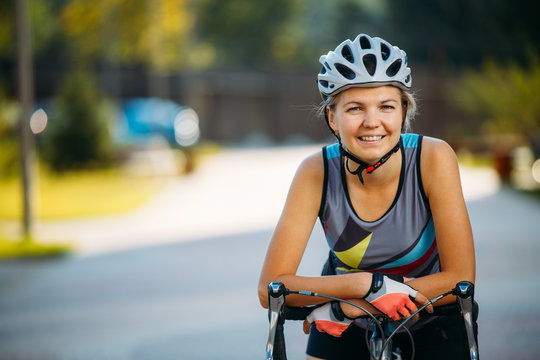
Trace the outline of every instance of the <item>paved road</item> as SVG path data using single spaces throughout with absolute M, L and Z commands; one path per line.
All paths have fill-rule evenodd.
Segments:
M 146 207 L 128 216 L 118 217 L 117 221 L 98 219 L 77 222 L 82 229 L 91 232 L 92 225 L 101 224 L 94 234 L 103 234 L 106 224 L 112 229 L 115 223 L 134 236 L 133 244 L 123 237 L 116 245 L 113 238 L 95 238 L 93 243 L 85 236 L 75 237 L 81 251 L 78 255 L 60 259 L 0 263 L 0 360 L 64 359 L 165 359 L 254 359 L 263 357 L 267 325 L 264 311 L 259 307 L 255 290 L 260 267 L 269 238 L 284 197 L 282 193 L 294 171 L 293 163 L 314 148 L 298 148 L 227 152 L 211 162 L 192 178 L 172 185 Z M 540 357 L 540 305 L 536 302 L 540 295 L 540 284 L 536 275 L 540 267 L 537 257 L 540 252 L 540 203 L 497 186 L 489 172 L 463 169 L 464 186 L 475 234 L 478 264 L 477 300 L 481 303 L 480 322 L 480 343 L 483 359 L 536 359 Z M 304 274 L 317 274 L 327 251 L 321 230 L 316 227 L 300 271 Z M 156 214 L 164 200 L 184 199 L 183 206 L 203 187 L 222 185 L 203 200 L 207 213 L 196 207 L 191 208 L 191 215 L 169 201 L 163 213 Z M 305 337 L 294 323 L 286 328 L 291 359 L 302 359 Z M 252 206 L 247 213 L 228 201 L 241 194 L 246 198 L 239 200 L 245 208 L 262 197 L 268 205 L 256 215 Z M 248 180 L 261 182 L 267 187 L 263 194 L 255 193 L 247 186 Z M 128 219 L 142 219 L 142 213 L 155 214 L 150 224 L 132 224 Z M 242 172 L 231 175 L 233 163 L 249 165 L 251 175 Z M 203 215 L 224 226 L 223 233 L 197 218 Z M 59 235 L 63 224 L 41 224 L 49 232 Z M 176 229 L 170 222 L 176 218 L 167 214 L 175 212 L 189 218 L 188 225 L 176 219 Z M 76 223 L 65 223 L 63 229 L 68 234 L 76 234 Z M 227 189 L 224 202 L 215 196 Z M 148 239 L 148 230 L 153 228 L 153 235 Z M 503 296 L 498 293 L 503 289 L 507 293 Z M 128 225 L 138 230 L 140 237 Z

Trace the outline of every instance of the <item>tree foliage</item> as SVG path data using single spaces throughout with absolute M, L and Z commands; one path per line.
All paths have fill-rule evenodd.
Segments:
M 221 68 L 267 68 L 274 65 L 283 68 L 296 68 L 309 62 L 316 64 L 317 57 L 344 39 L 353 37 L 362 32 L 383 37 L 405 49 L 412 62 L 452 67 L 481 66 L 487 57 L 505 62 L 516 61 L 522 65 L 532 54 L 540 53 L 540 37 L 535 18 L 540 11 L 540 2 L 529 0 L 510 2 L 506 0 L 423 0 L 275 0 L 271 1 L 225 0 L 29 0 L 33 34 L 33 48 L 38 58 L 56 59 L 65 58 L 67 53 L 90 62 L 103 61 L 121 65 L 134 64 L 145 64 L 154 71 L 175 71 L 192 68 L 204 69 Z M 0 0 L 0 58 L 14 58 L 14 1 Z
M 474 117 L 479 117 L 483 122 L 482 129 L 488 133 L 518 134 L 531 138 L 540 135 L 540 101 L 540 61 L 536 58 L 527 68 L 512 64 L 505 66 L 499 65 L 491 61 L 486 63 L 481 70 L 470 70 L 465 72 L 451 88 L 452 95 L 456 105 Z
M 502 0 L 455 0 L 451 1 L 443 0 L 420 1 L 416 0 L 387 0 L 388 17 L 387 24 L 398 44 L 405 49 L 411 58 L 416 61 L 442 67 L 461 68 L 469 66 L 479 67 L 488 59 L 496 59 L 500 62 L 517 62 L 524 65 L 532 55 L 540 53 L 540 34 L 537 23 L 537 15 L 540 11 L 540 2 L 533 0 L 514 1 Z
M 18 131 L 17 122 L 19 115 L 19 109 L 16 103 L 7 99 L 0 94 L 0 142 L 2 149 L 0 152 L 0 176 L 4 176 L 13 175 L 17 172 L 18 168 L 19 153 L 18 148 Z
M 278 62 L 295 52 L 297 45 L 297 39 L 287 26 L 288 20 L 296 15 L 298 1 L 291 0 L 258 1 L 244 0 L 201 0 L 197 7 L 198 18 L 197 25 L 197 32 L 199 40 L 212 46 L 215 57 L 215 64 L 220 67 L 227 66 L 254 68 Z
M 76 70 L 69 74 L 64 82 L 59 95 L 53 104 L 50 114 L 50 124 L 43 139 L 42 158 L 55 170 L 61 170 L 90 167 L 101 167 L 110 163 L 112 156 L 111 137 L 109 131 L 110 115 L 107 104 L 102 98 L 94 78 L 87 72 L 83 70 Z
M 75 54 L 85 58 L 104 59 L 114 63 L 127 64 L 139 63 L 148 64 L 153 71 L 164 71 L 181 68 L 186 54 L 190 34 L 194 21 L 193 15 L 188 8 L 186 0 L 110 0 L 106 1 L 84 0 L 74 0 L 67 3 L 61 12 L 60 17 L 61 27 Z

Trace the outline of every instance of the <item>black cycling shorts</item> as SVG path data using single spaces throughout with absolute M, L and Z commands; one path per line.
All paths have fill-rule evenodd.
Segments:
M 411 331 L 415 346 L 415 360 L 452 360 L 469 359 L 468 345 L 462 316 L 457 315 L 441 316 L 431 322 L 420 329 Z M 365 330 L 357 326 L 350 326 L 339 338 L 318 331 L 315 325 L 311 325 L 306 353 L 311 356 L 329 360 L 340 359 L 370 359 L 365 337 Z M 394 345 L 400 348 L 402 359 L 411 359 L 411 341 L 408 333 L 400 333 L 393 337 Z M 475 323 L 475 331 L 477 334 L 477 327 Z

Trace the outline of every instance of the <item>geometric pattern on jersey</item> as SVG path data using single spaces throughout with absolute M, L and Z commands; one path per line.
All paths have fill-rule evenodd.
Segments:
M 441 271 L 432 216 L 421 182 L 419 157 L 421 150 L 422 136 L 415 134 L 402 134 L 400 140 L 402 163 L 399 185 L 393 203 L 382 217 L 374 221 L 365 221 L 356 214 L 350 200 L 345 179 L 345 170 L 340 154 L 338 144 L 329 145 L 322 149 L 325 163 L 325 173 L 323 195 L 319 215 L 332 256 L 333 267 L 338 275 L 358 271 L 384 272 L 398 274 L 409 277 L 419 277 Z

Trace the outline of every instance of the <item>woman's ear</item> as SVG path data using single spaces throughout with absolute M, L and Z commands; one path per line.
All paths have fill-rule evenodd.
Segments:
M 401 129 L 403 130 L 406 120 L 407 115 L 407 111 L 408 107 L 407 102 L 403 102 L 402 107 L 402 120 Z
M 329 126 L 334 133 L 337 129 L 337 125 L 335 124 L 334 113 L 334 112 L 329 105 L 325 109 L 325 113 L 327 120 Z

